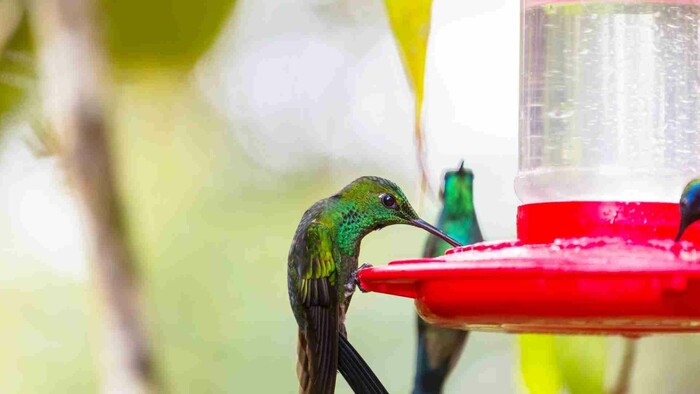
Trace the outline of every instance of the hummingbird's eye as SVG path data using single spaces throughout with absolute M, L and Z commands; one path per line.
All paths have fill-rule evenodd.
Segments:
M 394 196 L 390 194 L 381 194 L 379 197 L 383 205 L 388 208 L 392 209 L 396 209 L 397 207 L 396 200 Z

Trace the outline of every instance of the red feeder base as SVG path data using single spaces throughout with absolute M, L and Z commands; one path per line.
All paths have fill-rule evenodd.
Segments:
M 414 298 L 418 312 L 429 322 L 461 329 L 513 332 L 577 333 L 638 336 L 665 333 L 700 332 L 700 247 L 700 231 L 694 226 L 688 229 L 683 242 L 675 243 L 672 239 L 676 233 L 679 220 L 678 203 L 560 202 L 520 206 L 518 214 L 518 242 L 483 243 L 449 250 L 446 255 L 438 258 L 395 261 L 386 266 L 368 268 L 359 273 L 360 284 L 367 290 Z

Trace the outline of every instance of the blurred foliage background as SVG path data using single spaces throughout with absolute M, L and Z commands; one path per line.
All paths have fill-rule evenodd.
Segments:
M 103 0 L 97 3 L 115 81 L 110 98 L 119 186 L 124 198 L 130 233 L 144 277 L 149 325 L 158 364 L 172 392 L 296 392 L 295 360 L 296 328 L 287 300 L 286 257 L 293 232 L 305 208 L 359 176 L 373 174 L 397 180 L 412 200 L 417 200 L 412 101 L 381 0 L 211 0 L 204 4 L 183 0 Z M 0 1 L 0 136 L 0 348 L 0 393 L 96 392 L 95 297 L 89 278 L 85 229 L 60 162 L 42 149 L 50 141 L 37 107 L 37 80 L 32 37 L 21 1 Z M 510 0 L 471 2 L 435 1 L 426 69 L 425 118 L 428 169 L 433 191 L 437 190 L 441 172 L 463 159 L 476 173 L 476 206 L 486 239 L 513 238 L 517 201 L 511 187 L 517 166 L 518 1 Z M 621 349 L 620 340 L 525 336 L 519 341 L 539 350 L 520 356 L 516 337 L 500 334 L 474 333 L 446 392 L 528 392 L 520 373 L 521 363 L 536 381 L 537 392 L 561 392 L 562 381 L 575 382 L 567 390 L 586 394 L 613 380 Z M 348 325 L 351 338 L 392 393 L 409 391 L 413 377 L 414 321 L 411 301 L 371 293 L 355 297 Z M 693 393 L 700 383 L 694 367 L 699 360 L 696 337 L 678 336 L 642 340 L 632 386 L 633 393 Z M 377 264 L 420 255 L 425 235 L 411 228 L 390 227 L 365 239 L 360 261 Z M 434 219 L 439 207 L 429 198 L 420 210 L 423 218 Z M 350 392 L 340 378 L 338 392 Z

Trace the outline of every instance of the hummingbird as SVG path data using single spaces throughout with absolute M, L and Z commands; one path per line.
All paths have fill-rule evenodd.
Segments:
M 366 176 L 357 179 L 332 196 L 315 203 L 304 213 L 294 235 L 288 258 L 288 290 L 291 307 L 298 326 L 297 371 L 300 393 L 325 394 L 334 392 L 338 360 L 348 358 L 342 353 L 346 346 L 339 346 L 340 339 L 348 337 L 344 322 L 356 283 L 355 273 L 358 268 L 358 258 L 362 239 L 371 232 L 390 225 L 403 224 L 421 228 L 453 245 L 458 246 L 458 242 L 418 217 L 405 195 L 395 183 L 379 177 Z
M 466 342 L 468 331 L 438 327 L 428 323 L 416 315 L 417 325 L 417 338 L 416 369 L 413 394 L 440 393 L 447 377 L 456 364 Z M 443 208 L 438 220 L 438 229 L 453 237 L 459 242 L 466 245 L 483 241 L 473 203 L 473 184 L 474 176 L 472 170 L 464 168 L 463 160 L 456 171 L 450 171 L 446 172 L 440 193 L 440 197 L 443 202 Z M 424 251 L 424 257 L 431 257 L 442 256 L 451 245 L 431 235 L 427 241 Z
M 695 178 L 686 185 L 682 193 L 679 204 L 681 216 L 678 232 L 674 241 L 678 242 L 689 225 L 700 219 L 700 178 Z

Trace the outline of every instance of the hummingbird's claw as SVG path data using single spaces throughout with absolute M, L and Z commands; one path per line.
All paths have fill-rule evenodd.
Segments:
M 354 293 L 356 288 L 356 280 L 353 275 L 351 277 L 345 285 L 344 288 L 345 289 L 344 298 L 347 299 L 351 297 Z
M 357 277 L 357 273 L 361 270 L 365 269 L 366 268 L 370 268 L 374 266 L 372 265 L 367 263 L 363 263 L 361 266 L 352 273 L 352 280 L 359 290 L 364 293 L 368 292 L 368 290 L 365 290 L 361 285 Z
M 364 263 L 351 273 L 350 277 L 348 281 L 345 285 L 345 298 L 349 298 L 354 293 L 356 288 L 359 288 L 360 291 L 364 293 L 369 292 L 361 286 L 359 281 L 357 277 L 357 274 L 360 270 L 371 267 L 373 266 L 370 264 Z

